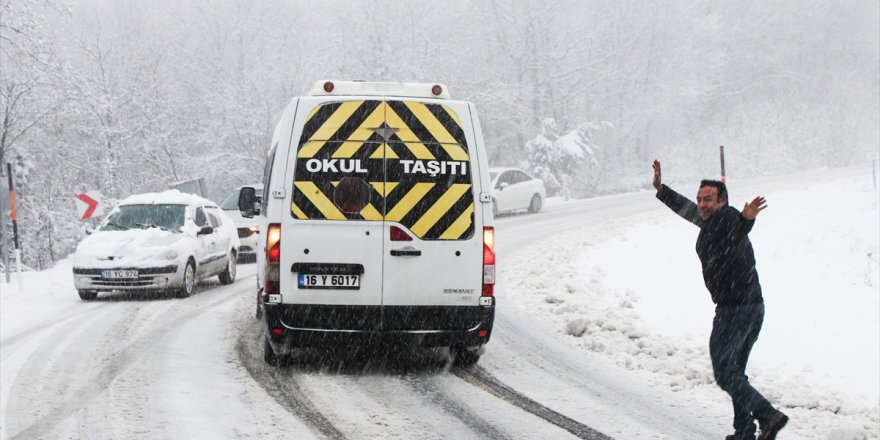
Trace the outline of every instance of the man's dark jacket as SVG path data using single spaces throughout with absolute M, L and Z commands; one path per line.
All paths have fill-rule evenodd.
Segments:
M 717 209 L 710 218 L 705 221 L 701 218 L 696 204 L 663 184 L 656 197 L 683 218 L 698 226 L 700 230 L 696 244 L 696 250 L 702 264 L 704 282 L 711 295 L 713 302 L 720 306 L 727 306 L 759 303 L 763 302 L 762 292 L 756 268 L 756 263 L 752 246 L 748 234 L 754 225 L 754 221 L 743 218 L 739 210 L 728 205 Z

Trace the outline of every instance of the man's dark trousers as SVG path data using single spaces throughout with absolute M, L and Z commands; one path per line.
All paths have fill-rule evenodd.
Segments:
M 715 381 L 732 399 L 734 410 L 734 427 L 737 434 L 753 434 L 756 430 L 753 417 L 761 417 L 772 408 L 771 403 L 749 384 L 745 371 L 750 352 L 760 332 L 764 316 L 764 303 L 723 306 L 717 306 L 709 345 Z

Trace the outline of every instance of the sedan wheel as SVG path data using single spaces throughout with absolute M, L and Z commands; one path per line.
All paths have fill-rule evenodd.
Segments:
M 184 298 L 189 297 L 192 293 L 194 289 L 195 283 L 195 269 L 193 260 L 187 260 L 186 266 L 184 272 L 184 276 L 182 285 L 178 293 L 178 297 Z
M 283 355 L 275 353 L 270 344 L 268 339 L 264 337 L 264 361 L 269 365 L 276 367 L 284 367 L 290 364 L 291 360 L 291 356 L 289 354 Z
M 535 213 L 539 212 L 542 206 L 542 200 L 540 195 L 536 194 L 532 197 L 528 210 L 531 213 Z
M 79 290 L 78 292 L 81 299 L 84 300 L 94 300 L 97 296 L 97 291 Z
M 223 285 L 227 285 L 233 283 L 235 279 L 236 275 L 236 269 L 237 259 L 236 255 L 234 251 L 230 251 L 230 252 L 227 258 L 227 265 L 225 270 L 219 276 L 220 283 Z

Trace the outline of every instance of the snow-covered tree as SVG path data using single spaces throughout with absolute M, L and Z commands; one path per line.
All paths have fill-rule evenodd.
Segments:
M 525 148 L 527 156 L 523 165 L 545 182 L 549 195 L 559 194 L 565 197 L 580 197 L 592 191 L 599 177 L 597 173 L 602 169 L 596 153 L 602 148 L 596 143 L 597 133 L 614 127 L 610 122 L 585 122 L 570 130 L 562 131 L 554 118 L 546 118 L 543 122 L 541 133 L 526 143 Z
M 211 197 L 218 198 L 231 187 L 259 180 L 274 126 L 289 98 L 305 93 L 314 81 L 328 78 L 447 83 L 454 98 L 474 102 L 480 115 L 490 165 L 518 165 L 545 179 L 550 187 L 574 198 L 646 186 L 650 160 L 660 158 L 671 175 L 686 179 L 718 174 L 718 145 L 726 146 L 728 175 L 742 177 L 807 166 L 857 164 L 880 143 L 880 3 L 855 0 L 646 2 L 641 0 L 439 2 L 351 1 L 291 2 L 284 0 L 158 0 L 146 2 L 39 0 L 0 0 L 0 176 L 4 160 L 12 162 L 19 182 L 19 228 L 26 242 L 25 263 L 36 266 L 64 256 L 78 239 L 79 220 L 73 214 L 73 193 L 97 189 L 110 199 L 164 188 L 171 182 L 204 176 Z
M 47 12 L 55 12 L 50 1 L 17 2 L 12 0 L 0 0 L 0 166 L 0 176 L 6 176 L 6 162 L 13 162 L 17 167 L 19 176 L 23 177 L 30 169 L 28 159 L 29 153 L 24 145 L 27 136 L 45 118 L 56 110 L 63 99 L 58 92 L 61 86 L 59 82 L 60 70 L 54 46 L 50 37 L 50 26 L 46 17 Z

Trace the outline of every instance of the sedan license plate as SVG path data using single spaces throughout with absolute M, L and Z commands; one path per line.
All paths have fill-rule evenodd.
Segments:
M 355 290 L 359 289 L 359 285 L 360 275 L 343 275 L 321 274 L 310 274 L 300 273 L 298 276 L 298 284 L 299 288 L 332 289 L 351 289 Z
M 102 273 L 102 277 L 108 279 L 129 279 L 138 278 L 138 270 L 104 270 Z

